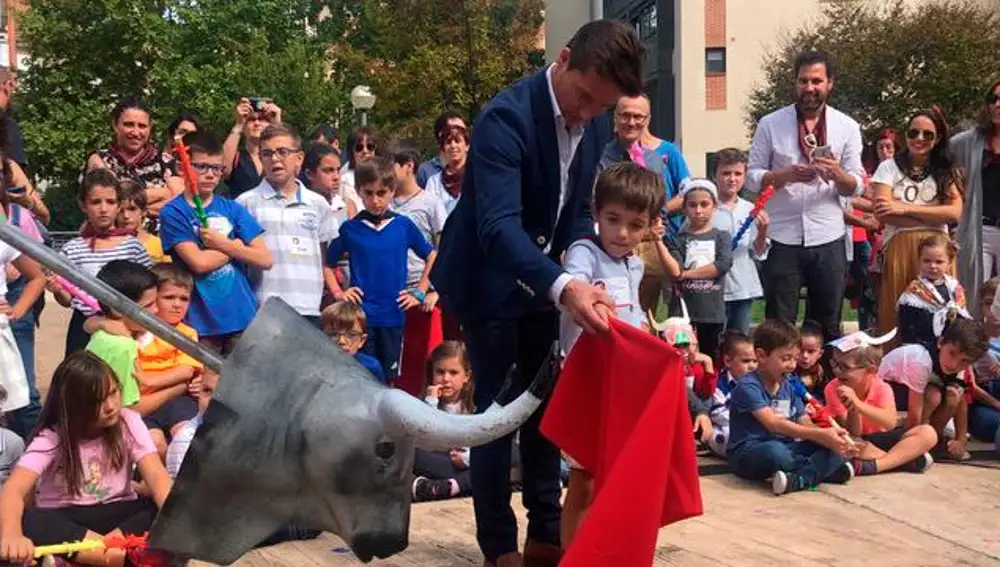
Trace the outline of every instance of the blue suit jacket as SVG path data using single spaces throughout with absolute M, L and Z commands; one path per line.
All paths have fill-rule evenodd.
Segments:
M 568 196 L 557 226 L 556 219 L 560 194 L 559 154 L 554 115 L 545 69 L 521 80 L 496 96 L 477 118 L 463 182 L 462 197 L 446 222 L 431 279 L 444 307 L 464 324 L 496 317 L 517 317 L 527 310 L 551 305 L 548 290 L 562 271 L 558 261 L 563 251 L 575 240 L 593 233 L 593 217 L 590 211 L 592 186 L 603 149 L 611 135 L 609 116 L 602 115 L 587 125 L 570 170 Z M 548 255 L 542 251 L 552 242 Z

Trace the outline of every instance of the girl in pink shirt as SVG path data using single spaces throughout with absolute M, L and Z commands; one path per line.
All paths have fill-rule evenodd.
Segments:
M 158 456 L 149 433 L 138 414 L 122 407 L 119 386 L 112 369 L 93 354 L 82 350 L 67 357 L 54 372 L 50 391 L 40 416 L 38 433 L 28 446 L 0 493 L 0 560 L 20 563 L 32 558 L 35 545 L 46 545 L 83 539 L 100 539 L 108 535 L 141 534 L 149 530 L 158 508 L 163 504 L 171 487 L 171 480 Z M 127 564 L 124 549 L 78 552 L 73 559 L 76 564 L 121 566 Z M 153 501 L 139 498 L 133 489 L 132 476 L 134 464 L 151 490 Z M 26 509 L 25 502 L 34 493 L 34 505 Z
M 930 425 L 920 425 L 908 430 L 897 425 L 896 407 L 892 388 L 877 375 L 883 354 L 880 347 L 869 344 L 867 335 L 862 332 L 855 332 L 834 343 L 831 368 L 836 378 L 826 385 L 824 393 L 828 411 L 860 444 L 859 451 L 852 464 L 856 475 L 872 475 L 903 467 L 912 472 L 924 472 L 934 462 L 928 451 L 936 445 L 937 435 Z

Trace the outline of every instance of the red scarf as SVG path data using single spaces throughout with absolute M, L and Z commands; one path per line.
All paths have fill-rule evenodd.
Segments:
M 451 166 L 446 166 L 442 172 L 442 184 L 444 188 L 453 198 L 457 199 L 460 197 L 462 190 L 462 181 L 465 167 L 464 164 L 459 170 L 452 170 Z
M 110 238 L 124 236 L 136 236 L 136 231 L 124 228 L 117 227 L 113 227 L 103 230 L 99 230 L 94 227 L 87 221 L 82 228 L 80 234 L 81 237 L 88 241 L 92 251 L 95 250 L 96 242 L 97 238 Z
M 110 149 L 111 154 L 119 160 L 125 166 L 134 168 L 142 166 L 152 161 L 160 155 L 161 151 L 149 142 L 135 155 L 129 158 L 115 142 Z
M 812 149 L 805 142 L 807 136 L 811 134 L 815 137 L 816 147 L 825 146 L 827 142 L 826 129 L 826 108 L 825 104 L 816 123 L 814 130 L 810 133 L 805 124 L 805 118 L 800 109 L 796 106 L 798 129 L 799 145 L 803 155 L 811 162 L 811 153 Z

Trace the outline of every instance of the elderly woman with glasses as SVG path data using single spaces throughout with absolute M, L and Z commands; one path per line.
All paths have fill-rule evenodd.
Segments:
M 975 127 L 953 137 L 950 146 L 958 168 L 962 171 L 965 182 L 965 201 L 956 236 L 960 246 L 957 271 L 959 280 L 965 288 L 970 309 L 978 312 L 980 303 L 978 297 L 980 284 L 995 275 L 1000 275 L 1000 79 L 985 92 L 984 101 Z
M 897 326 L 897 301 L 906 288 L 919 274 L 919 243 L 926 237 L 936 233 L 948 233 L 949 225 L 958 221 L 963 201 L 958 176 L 953 166 L 948 147 L 948 127 L 938 110 L 918 111 L 911 117 L 905 130 L 905 147 L 891 159 L 882 162 L 870 180 L 875 199 L 874 212 L 878 221 L 885 225 L 882 276 L 877 309 L 879 332 L 889 332 Z
M 228 197 L 234 199 L 243 193 L 258 186 L 263 178 L 263 167 L 259 153 L 260 135 L 269 124 L 282 124 L 282 110 L 272 101 L 265 99 L 244 97 L 237 103 L 234 113 L 234 124 L 223 145 L 223 153 L 225 168 L 224 179 L 229 190 Z M 245 147 L 240 148 L 241 139 L 245 136 Z

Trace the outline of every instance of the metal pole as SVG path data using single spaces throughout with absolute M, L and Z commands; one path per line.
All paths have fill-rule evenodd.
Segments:
M 599 20 L 603 18 L 603 0 L 590 0 L 590 12 L 591 20 Z
M 204 364 L 206 368 L 220 372 L 224 362 L 218 355 L 190 339 L 122 294 L 96 278 L 91 276 L 74 266 L 56 252 L 41 244 L 36 242 L 18 229 L 4 221 L 0 221 L 0 239 L 40 264 L 46 269 L 61 276 L 95 298 L 102 304 L 135 321 L 158 337 Z
M 363 127 L 368 125 L 368 117 L 367 110 L 362 109 L 361 112 L 361 124 Z

